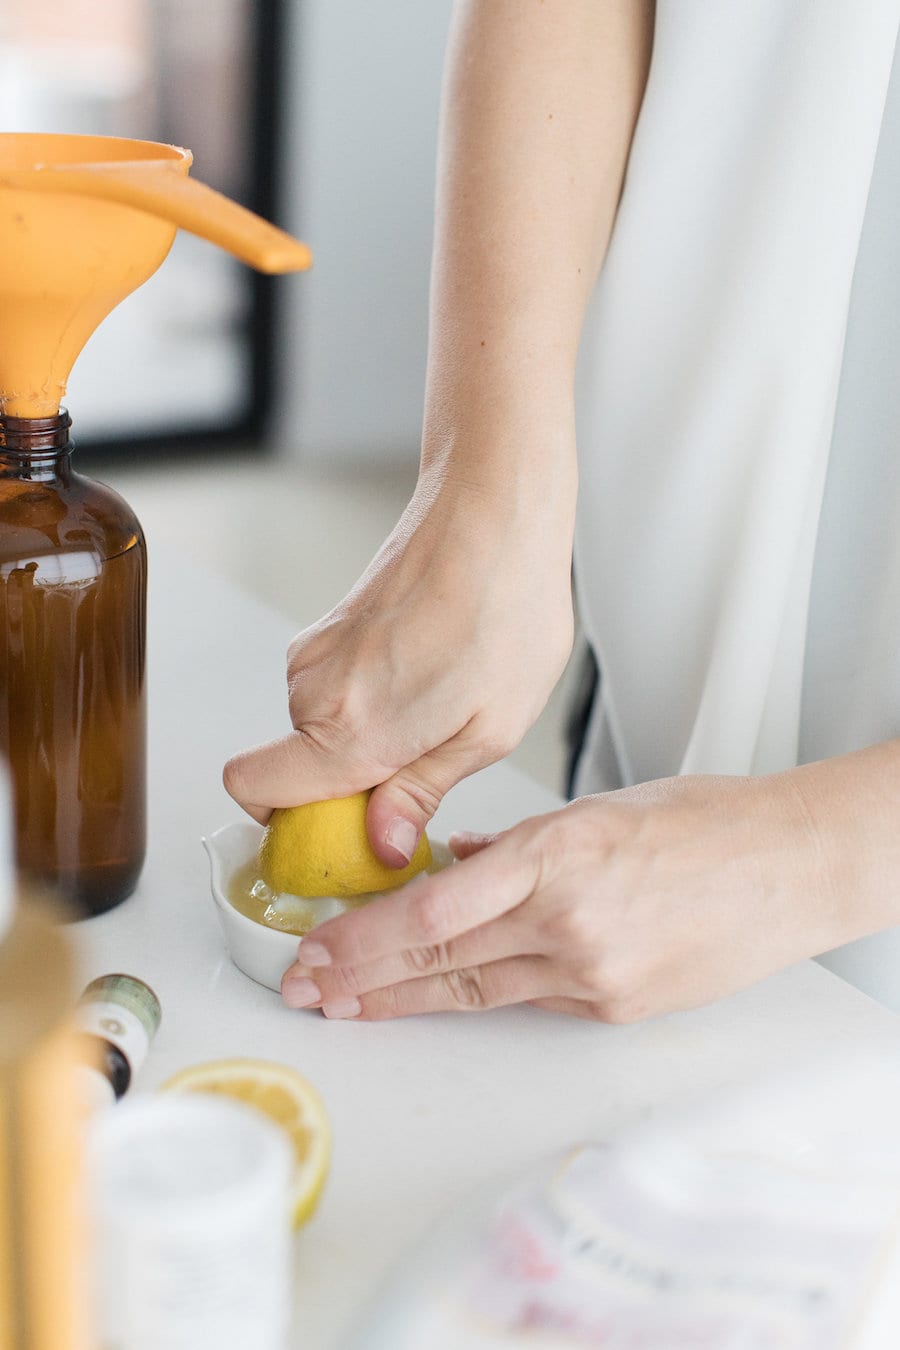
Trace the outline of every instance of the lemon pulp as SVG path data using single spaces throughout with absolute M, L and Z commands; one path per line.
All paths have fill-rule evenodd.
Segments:
M 274 892 L 261 878 L 258 860 L 255 856 L 234 871 L 228 880 L 227 897 L 233 908 L 253 921 L 299 937 L 305 935 L 326 917 L 331 917 L 330 913 L 323 913 L 323 901 Z M 346 897 L 340 901 L 341 911 L 359 908 L 379 897 L 377 892 L 355 897 Z

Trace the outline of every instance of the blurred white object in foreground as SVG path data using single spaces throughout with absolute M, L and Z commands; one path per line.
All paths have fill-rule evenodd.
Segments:
M 581 1148 L 537 1172 L 497 1201 L 480 1203 L 453 1219 L 412 1262 L 353 1346 L 402 1350 L 427 1344 L 430 1350 L 490 1350 L 538 1341 L 543 1350 L 600 1347 L 611 1350 L 895 1350 L 900 1343 L 900 1063 L 863 1057 L 853 1064 L 824 1064 L 663 1115 L 606 1144 Z
M 174 1094 L 168 1097 L 136 1099 L 102 1115 L 93 1127 L 90 1142 L 98 1237 L 99 1316 L 104 1344 L 120 1350 L 248 1350 L 284 1350 L 288 1334 L 290 1299 L 290 1182 L 293 1158 L 285 1136 L 259 1113 L 234 1101 L 200 1094 Z

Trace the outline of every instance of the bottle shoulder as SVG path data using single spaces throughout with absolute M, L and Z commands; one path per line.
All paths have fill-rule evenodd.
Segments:
M 120 494 L 106 484 L 71 471 L 65 478 L 31 479 L 3 476 L 0 480 L 0 560 L 20 559 L 28 553 L 88 551 L 105 560 L 136 547 L 144 548 L 143 533 L 135 512 Z

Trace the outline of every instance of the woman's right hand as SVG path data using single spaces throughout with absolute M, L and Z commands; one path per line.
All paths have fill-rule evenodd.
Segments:
M 442 101 L 423 445 L 423 469 L 414 498 L 394 532 L 350 594 L 329 615 L 294 639 L 288 661 L 292 734 L 231 759 L 225 774 L 228 791 L 259 820 L 273 807 L 346 794 L 377 785 L 370 802 L 367 828 L 375 850 L 385 862 L 402 865 L 444 793 L 459 779 L 510 751 L 540 712 L 567 659 L 572 635 L 570 573 L 576 482 L 572 385 L 583 314 L 612 229 L 650 58 L 654 0 L 571 0 L 565 5 L 524 5 L 518 0 L 456 0 Z
M 264 822 L 272 808 L 350 794 L 377 785 L 369 805 L 368 830 L 375 851 L 388 865 L 404 865 L 444 794 L 460 779 L 510 752 L 540 713 L 569 656 L 573 628 L 570 575 L 575 473 L 564 469 L 539 484 L 527 476 L 503 482 L 460 480 L 451 469 L 434 467 L 424 474 L 402 519 L 351 592 L 336 608 L 293 640 L 288 653 L 289 710 L 293 730 L 281 739 L 236 755 L 225 768 L 226 789 L 254 817 Z M 549 463 L 574 465 L 572 444 L 548 452 Z

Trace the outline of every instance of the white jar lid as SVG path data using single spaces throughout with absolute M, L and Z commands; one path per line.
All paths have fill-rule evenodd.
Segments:
M 213 1230 L 222 1223 L 239 1226 L 243 1212 L 255 1212 L 262 1197 L 280 1196 L 286 1207 L 293 1161 L 287 1136 L 262 1113 L 226 1097 L 200 1093 L 174 1092 L 156 1097 L 137 1096 L 94 1124 L 90 1145 L 95 1172 L 101 1184 L 101 1209 L 126 1215 L 128 1221 L 149 1228 L 168 1228 L 188 1224 Z
M 291 1311 L 291 1181 L 293 1154 L 286 1135 L 260 1112 L 221 1096 L 175 1092 L 157 1097 L 138 1096 L 105 1112 L 92 1123 L 89 1144 L 89 1169 L 98 1247 L 96 1300 L 102 1343 L 128 1350 L 192 1350 L 208 1346 L 220 1350 L 285 1350 Z

